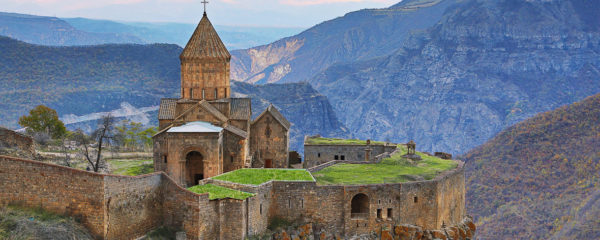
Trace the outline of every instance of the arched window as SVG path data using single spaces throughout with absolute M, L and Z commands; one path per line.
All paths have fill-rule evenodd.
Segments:
M 351 218 L 356 218 L 367 219 L 369 214 L 369 199 L 367 195 L 360 193 L 359 193 L 352 198 L 351 205 Z
M 205 91 L 206 90 L 202 89 L 202 99 L 205 99 Z

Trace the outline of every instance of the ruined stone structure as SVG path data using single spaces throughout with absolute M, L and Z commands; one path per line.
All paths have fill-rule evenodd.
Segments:
M 288 168 L 289 134 L 290 123 L 272 104 L 255 120 L 251 121 L 252 110 L 250 98 L 229 98 L 231 94 L 229 76 L 231 56 L 216 32 L 205 13 L 181 55 L 181 99 L 162 99 L 159 111 L 159 133 L 154 136 L 154 165 L 156 171 L 164 171 L 178 183 L 184 186 L 196 185 L 199 180 L 242 168 L 250 167 L 259 168 Z
M 390 153 L 396 150 L 397 146 L 396 144 L 325 144 L 312 144 L 308 143 L 309 136 L 306 136 L 304 146 L 304 155 L 305 157 L 303 167 L 308 169 L 328 162 L 337 160 L 344 161 L 370 161 L 374 159 L 374 157 L 385 153 Z
M 0 127 L 0 154 L 9 154 L 23 157 L 32 158 L 35 154 L 35 145 L 34 140 L 30 137 L 11 130 L 6 128 Z

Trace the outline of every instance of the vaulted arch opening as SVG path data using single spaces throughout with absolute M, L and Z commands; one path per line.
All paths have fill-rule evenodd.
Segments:
M 203 162 L 204 158 L 200 152 L 194 151 L 190 151 L 186 156 L 186 162 L 187 176 L 186 183 L 188 186 L 192 186 L 197 185 L 200 180 L 204 179 L 204 169 Z
M 351 218 L 364 218 L 364 219 L 368 218 L 369 210 L 369 199 L 367 195 L 360 193 L 359 193 L 352 198 L 351 205 Z

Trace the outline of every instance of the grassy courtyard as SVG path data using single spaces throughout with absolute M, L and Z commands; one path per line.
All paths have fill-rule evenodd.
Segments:
M 197 185 L 187 189 L 191 191 L 200 194 L 205 193 L 209 193 L 209 199 L 212 200 L 218 199 L 231 198 L 241 200 L 254 196 L 254 194 L 236 190 L 223 187 L 211 184 L 206 184 L 204 185 Z
M 107 161 L 110 165 L 113 174 L 119 175 L 134 176 L 146 174 L 154 172 L 153 159 L 112 159 Z
M 320 138 L 308 138 L 305 144 L 322 145 L 366 145 L 366 140 L 350 139 L 328 138 L 318 137 Z M 385 143 L 386 142 L 376 141 L 371 141 L 372 146 L 373 145 L 384 145 Z
M 312 174 L 316 179 L 318 184 L 323 185 L 345 184 L 350 185 L 397 183 L 412 181 L 421 177 L 427 180 L 435 178 L 439 173 L 456 168 L 458 164 L 451 160 L 446 160 L 420 153 L 416 153 L 424 159 L 413 164 L 401 157 L 407 152 L 404 146 L 399 146 L 401 152 L 381 161 L 379 164 L 337 164 Z
M 229 172 L 212 178 L 213 179 L 232 182 L 244 184 L 259 185 L 266 182 L 273 180 L 288 181 L 315 181 L 312 177 L 309 172 L 303 169 L 240 169 L 235 171 Z

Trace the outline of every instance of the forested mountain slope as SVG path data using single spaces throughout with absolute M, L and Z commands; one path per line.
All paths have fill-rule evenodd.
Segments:
M 469 214 L 475 216 L 478 228 L 478 239 L 600 239 L 600 141 L 600 94 L 587 98 L 580 102 L 541 114 L 508 128 L 483 145 L 467 153 L 464 157 L 466 161 L 467 189 L 467 206 Z

